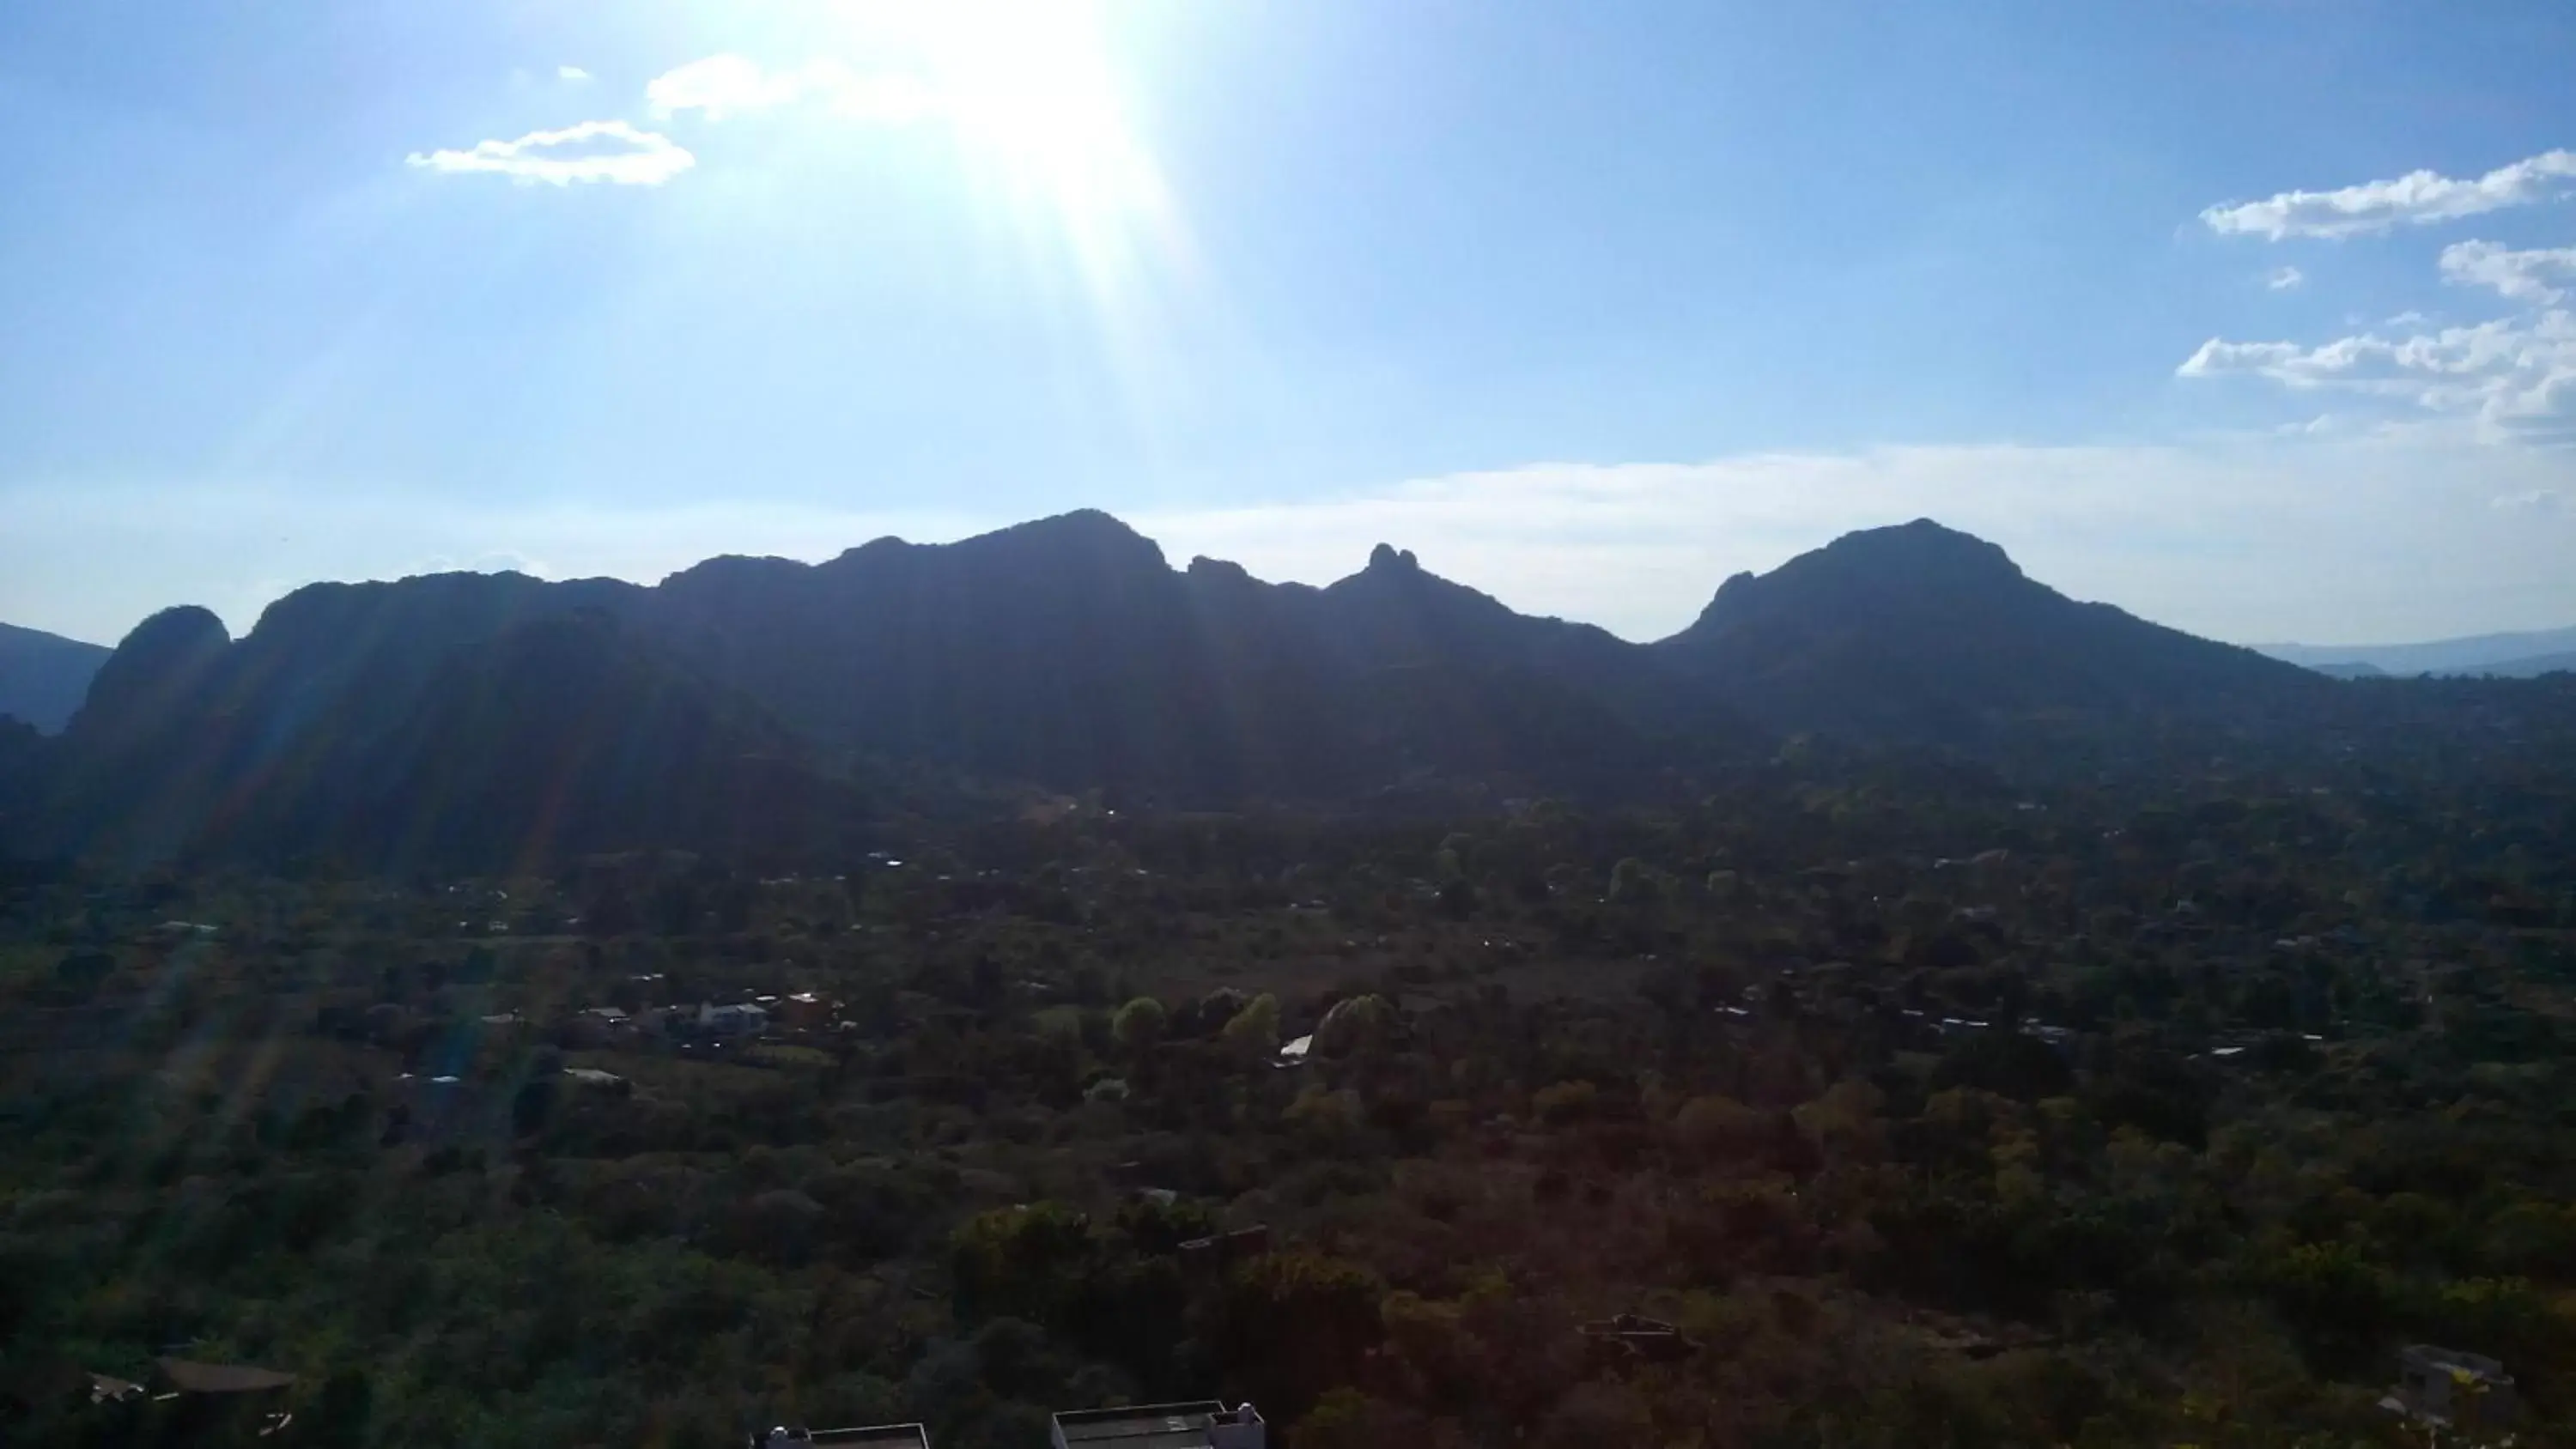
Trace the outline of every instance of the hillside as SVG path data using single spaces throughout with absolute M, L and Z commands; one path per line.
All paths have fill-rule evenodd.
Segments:
M 642 843 L 724 851 L 738 859 L 829 848 L 884 803 L 862 791 L 848 770 L 828 769 L 753 702 L 686 671 L 598 610 L 516 619 L 465 647 L 292 655 L 258 634 L 234 644 L 203 610 L 172 610 L 140 626 L 102 672 L 90 706 L 47 755 L 49 781 L 24 832 L 37 847 L 118 859 L 327 857 L 379 870 L 543 860 Z
M 0 715 L 11 716 L 47 733 L 59 732 L 79 708 L 93 676 L 111 653 L 103 647 L 0 623 Z

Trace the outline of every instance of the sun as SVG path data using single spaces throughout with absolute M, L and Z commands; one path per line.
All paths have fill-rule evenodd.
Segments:
M 802 75 L 805 89 L 844 111 L 942 134 L 979 233 L 1004 244 L 992 254 L 1011 257 L 1010 286 L 1062 316 L 1085 318 L 1126 406 L 1140 428 L 1153 429 L 1190 378 L 1201 345 L 1191 339 L 1220 327 L 1229 314 L 1128 95 L 1137 82 L 1134 13 L 1097 0 L 836 0 L 834 32 Z
M 1130 124 L 1109 42 L 1109 17 L 1104 7 L 1089 0 L 852 0 L 844 13 L 858 47 L 900 54 L 918 74 L 918 93 L 897 90 L 888 102 L 917 108 L 948 122 L 973 160 L 1007 185 L 1037 190 L 1068 213 L 1096 215 L 1151 210 L 1162 200 L 1156 170 Z

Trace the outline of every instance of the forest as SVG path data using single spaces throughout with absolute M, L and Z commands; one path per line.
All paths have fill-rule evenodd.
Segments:
M 2296 1445 L 2576 1442 L 2576 857 L 2576 713 L 2543 686 L 2457 685 L 2425 730 L 2393 720 L 2374 742 L 2033 772 L 1795 741 L 1662 805 L 1523 798 L 1480 809 L 1122 811 L 1094 796 L 1030 797 L 1015 815 L 897 821 L 876 849 L 789 871 L 670 851 L 585 856 L 526 873 L 390 878 L 332 866 L 108 869 L 22 859 L 0 881 L 0 1437 L 14 1444 L 731 1445 L 759 1426 L 922 1420 L 939 1446 L 1038 1446 L 1053 1410 L 1188 1397 L 1253 1401 L 1289 1446 Z M 2408 1345 L 2487 1356 L 2511 1384 L 2473 1384 L 2439 1427 L 2394 1400 Z M 164 1359 L 293 1375 L 239 1411 L 94 1387 L 148 1384 Z

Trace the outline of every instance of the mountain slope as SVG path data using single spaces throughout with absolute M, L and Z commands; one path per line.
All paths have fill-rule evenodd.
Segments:
M 79 708 L 93 676 L 111 653 L 105 648 L 33 630 L 0 624 L 0 715 L 14 717 L 46 733 L 59 732 Z
M 751 853 L 819 846 L 865 815 L 868 797 L 747 699 L 686 671 L 597 609 L 509 618 L 495 633 L 426 652 L 380 637 L 376 649 L 297 654 L 258 634 L 233 643 L 203 610 L 170 610 L 139 627 L 102 671 L 89 705 L 47 755 L 49 786 L 20 844 L 115 859 L 336 857 L 375 869 L 538 863 L 573 854 L 651 844 Z
M 1993 544 L 1922 519 L 1904 526 L 1853 533 L 1764 575 L 1730 578 L 1690 628 L 1652 647 L 1672 668 L 1714 684 L 1747 713 L 1771 727 L 1898 741 L 1979 743 L 2017 719 L 2067 712 L 2133 719 L 2178 715 L 2210 716 L 2297 703 L 2332 685 L 2296 666 L 2145 622 L 2107 605 L 2078 603 L 2030 579 Z
M 1181 582 L 1152 543 L 1103 514 L 1083 513 L 1031 523 L 940 547 L 882 539 L 810 568 L 781 560 L 719 559 L 677 575 L 625 604 L 627 618 L 698 668 L 760 700 L 808 736 L 842 748 L 941 762 L 991 775 L 1052 783 L 1221 790 L 1236 787 L 1260 744 L 1230 729 L 1216 676 L 1195 633 Z
M 645 843 L 684 845 L 740 859 L 805 856 L 847 837 L 872 802 L 860 785 L 820 769 L 803 743 L 740 693 L 711 685 L 634 640 L 604 614 L 584 613 L 519 623 L 481 649 L 450 655 L 424 692 L 423 706 L 382 737 L 368 763 L 372 787 L 340 799 L 318 793 L 300 803 L 305 818 L 277 822 L 286 838 L 322 841 L 343 856 L 385 853 L 397 861 L 542 861 Z

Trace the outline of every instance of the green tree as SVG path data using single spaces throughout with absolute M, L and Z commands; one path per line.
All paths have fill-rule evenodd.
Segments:
M 960 1226 L 950 1239 L 953 1286 L 959 1317 L 971 1321 L 1006 1314 L 1049 1325 L 1061 1323 L 1095 1254 L 1088 1218 L 1069 1206 L 1052 1200 L 983 1212 Z
M 1226 1278 L 1210 1336 L 1229 1380 L 1250 1386 L 1253 1401 L 1290 1419 L 1303 1413 L 1328 1391 L 1358 1382 L 1367 1356 L 1383 1336 L 1380 1309 L 1386 1286 L 1374 1272 L 1357 1263 L 1303 1250 L 1264 1255 L 1236 1269 Z
M 1169 1015 L 1161 1000 L 1147 996 L 1139 996 L 1129 1001 L 1117 1011 L 1113 1020 L 1113 1035 L 1121 1047 L 1133 1055 L 1148 1051 L 1163 1039 L 1168 1027 Z
M 1221 1038 L 1229 1050 L 1249 1061 L 1262 1061 L 1276 1054 L 1279 1044 L 1281 1010 L 1275 995 L 1263 993 L 1244 1006 L 1229 1019 L 1221 1030 Z

